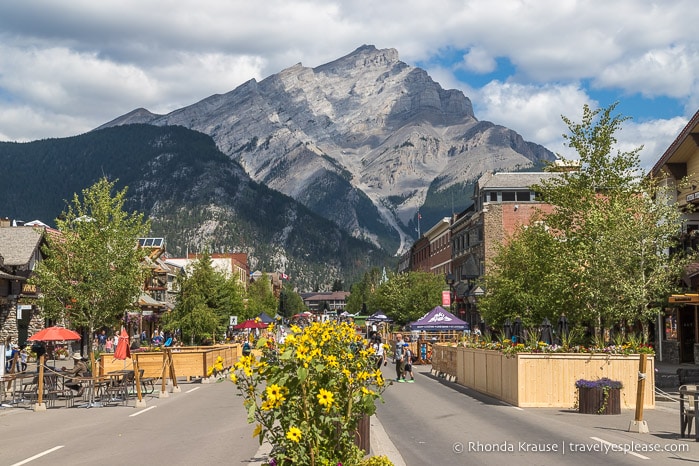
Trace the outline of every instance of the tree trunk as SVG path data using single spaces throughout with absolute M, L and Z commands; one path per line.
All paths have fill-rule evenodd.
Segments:
M 649 322 L 645 320 L 644 319 L 641 323 L 642 327 L 642 342 L 647 344 L 650 340 L 649 329 Z

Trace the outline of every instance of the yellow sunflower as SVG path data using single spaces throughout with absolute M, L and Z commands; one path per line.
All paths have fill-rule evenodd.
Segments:
M 286 438 L 292 441 L 297 443 L 300 441 L 302 434 L 301 430 L 296 427 L 291 426 L 293 427 L 290 427 L 286 434 Z
M 326 410 L 330 410 L 331 407 L 334 401 L 334 395 L 329 391 L 321 388 L 317 396 L 319 404 L 326 407 Z

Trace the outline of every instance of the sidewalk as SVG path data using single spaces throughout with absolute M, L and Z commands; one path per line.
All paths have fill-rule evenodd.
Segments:
M 376 415 L 370 417 L 370 454 L 373 456 L 386 456 L 392 462 L 394 466 L 407 466 L 398 450 L 386 433 L 380 421 Z M 251 459 L 250 466 L 261 466 L 268 460 L 268 456 L 271 450 L 271 445 L 267 443 L 263 443 L 256 453 L 254 458 Z

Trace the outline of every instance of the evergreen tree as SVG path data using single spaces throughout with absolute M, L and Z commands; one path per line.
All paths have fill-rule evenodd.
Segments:
M 221 285 L 225 282 L 222 278 L 220 273 L 214 270 L 209 252 L 205 251 L 192 265 L 192 270 L 187 272 L 180 282 L 180 295 L 176 305 L 172 312 L 166 315 L 164 326 L 167 330 L 173 331 L 180 330 L 183 340 L 188 337 L 191 345 L 208 337 L 214 337 L 216 332 L 219 331 L 225 318 L 220 309 L 221 299 Z
M 281 292 L 279 301 L 278 314 L 286 318 L 289 318 L 296 314 L 303 312 L 307 309 L 301 296 L 296 292 L 295 292 L 291 286 L 286 284 Z
M 375 267 L 364 273 L 361 281 L 352 285 L 350 295 L 347 300 L 345 310 L 352 314 L 363 315 L 367 315 L 367 304 L 381 281 L 381 273 L 379 268 Z

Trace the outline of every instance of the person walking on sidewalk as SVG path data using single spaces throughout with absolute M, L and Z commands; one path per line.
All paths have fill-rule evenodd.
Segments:
M 405 382 L 404 374 L 405 366 L 405 348 L 403 338 L 401 333 L 396 334 L 396 340 L 394 348 L 394 359 L 396 367 L 396 382 Z

